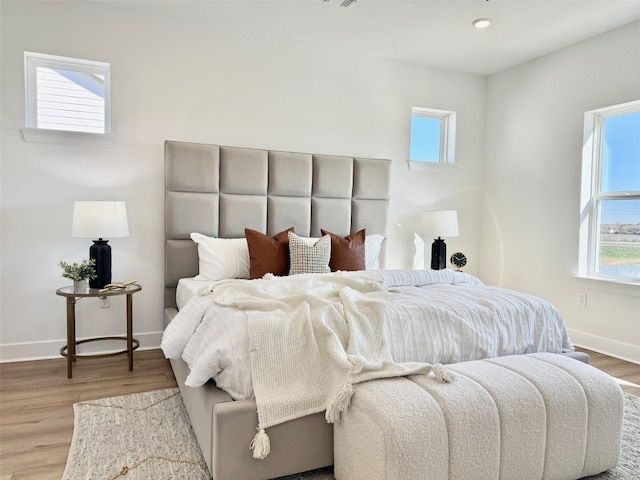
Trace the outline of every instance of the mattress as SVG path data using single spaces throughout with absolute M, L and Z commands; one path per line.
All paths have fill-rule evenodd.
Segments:
M 185 278 L 179 279 L 176 291 L 176 303 L 178 310 L 182 309 L 190 299 L 198 294 L 198 292 L 210 285 L 212 282 L 209 280 L 197 277 L 190 278 Z

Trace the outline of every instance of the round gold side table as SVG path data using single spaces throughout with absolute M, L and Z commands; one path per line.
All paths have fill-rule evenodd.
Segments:
M 99 358 L 127 354 L 129 362 L 129 371 L 133 371 L 133 351 L 139 347 L 139 341 L 133 337 L 133 295 L 142 289 L 141 285 L 133 283 L 123 288 L 119 288 L 106 291 L 90 288 L 80 292 L 75 291 L 73 286 L 64 287 L 56 290 L 56 295 L 66 297 L 67 311 L 67 344 L 60 349 L 60 354 L 67 358 L 67 377 L 72 379 L 72 364 L 77 358 L 90 357 Z M 77 299 L 86 298 L 98 298 L 118 296 L 126 295 L 126 314 L 127 330 L 126 337 L 115 336 L 90 338 L 78 341 L 76 340 L 75 307 Z M 121 340 L 126 341 L 126 350 L 103 354 L 76 354 L 76 346 L 81 344 L 107 340 Z

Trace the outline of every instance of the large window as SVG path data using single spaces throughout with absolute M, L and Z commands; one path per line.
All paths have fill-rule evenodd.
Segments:
M 443 164 L 453 164 L 455 160 L 455 124 L 456 116 L 455 112 L 441 110 L 413 107 L 411 117 L 411 128 L 409 164 L 411 169 L 418 169 L 424 165 Z
M 624 104 L 591 111 L 585 114 L 585 128 L 583 158 L 581 231 L 580 236 L 580 275 L 584 276 L 628 282 L 640 283 L 640 100 Z
M 110 67 L 108 63 L 29 52 L 25 52 L 25 130 L 34 129 L 45 131 L 77 132 L 107 135 L 111 134 L 110 97 Z

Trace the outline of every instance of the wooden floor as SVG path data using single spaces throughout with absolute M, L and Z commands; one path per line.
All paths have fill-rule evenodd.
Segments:
M 65 358 L 46 360 L 0 364 L 0 480 L 60 480 L 64 469 L 73 431 L 73 403 L 98 398 L 175 387 L 176 383 L 169 363 L 158 349 L 134 352 L 134 367 L 132 372 L 128 371 L 126 355 L 97 359 L 78 359 L 75 364 L 72 379 L 67 379 Z
M 576 350 L 587 352 L 590 356 L 590 364 L 606 372 L 618 380 L 618 382 L 624 391 L 633 395 L 640 396 L 640 365 L 635 363 L 627 362 L 599 353 L 577 347 Z
M 0 364 L 0 480 L 59 480 L 63 472 L 73 432 L 73 403 L 86 400 L 172 387 L 177 386 L 168 362 L 159 350 L 139 351 L 134 354 L 134 372 L 128 372 L 125 357 L 114 357 L 103 359 L 80 359 L 74 366 L 74 379 L 66 379 L 66 360 L 62 359 Z M 640 366 L 587 350 L 591 357 L 591 364 L 618 378 L 623 389 L 629 393 L 640 396 Z

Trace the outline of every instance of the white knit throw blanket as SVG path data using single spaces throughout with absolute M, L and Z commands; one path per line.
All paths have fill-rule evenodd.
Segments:
M 268 455 L 270 449 L 269 438 L 263 429 L 294 419 L 326 410 L 326 418 L 329 423 L 339 422 L 342 411 L 348 407 L 353 391 L 352 384 L 375 379 L 434 372 L 441 382 L 449 380 L 443 367 L 422 363 L 394 363 L 383 337 L 384 304 L 392 298 L 380 281 L 359 275 L 334 273 L 325 275 L 307 274 L 285 277 L 267 276 L 263 279 L 252 281 L 223 281 L 211 287 L 217 304 L 240 307 L 247 314 L 252 374 L 259 423 L 258 431 L 251 445 L 254 458 L 261 459 Z

